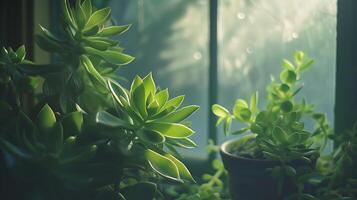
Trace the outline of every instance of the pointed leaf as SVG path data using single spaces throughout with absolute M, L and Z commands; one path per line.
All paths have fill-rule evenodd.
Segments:
M 56 122 L 56 118 L 54 113 L 47 103 L 41 110 L 38 115 L 37 118 L 37 122 L 38 128 L 39 128 L 41 132 L 46 134 L 50 132 L 53 128 L 54 127 Z
M 191 106 L 187 106 L 180 109 L 171 113 L 164 117 L 158 119 L 158 121 L 167 122 L 177 123 L 182 121 L 194 113 L 199 107 L 200 106 L 192 105 Z
M 66 114 L 62 120 L 63 125 L 65 134 L 75 135 L 79 135 L 77 134 L 81 133 L 83 124 L 83 113 L 82 113 L 78 111 L 74 112 Z
M 197 147 L 197 144 L 195 142 L 188 138 L 167 138 L 167 140 L 166 141 L 171 144 L 176 146 L 184 148 L 189 149 Z
M 145 89 L 145 96 L 148 97 L 150 93 L 153 94 L 157 93 L 156 92 L 156 86 L 152 76 L 152 73 L 148 74 L 143 80 L 143 82 Z
M 229 115 L 230 115 L 229 111 L 225 108 L 217 104 L 215 104 L 212 106 L 212 110 L 213 112 L 216 116 L 224 118 L 228 116 Z
M 128 64 L 134 60 L 134 57 L 130 56 L 131 55 L 124 54 L 120 52 L 108 49 L 109 50 L 104 51 L 100 51 L 96 49 L 89 47 L 84 47 L 85 51 L 90 54 L 97 55 L 101 57 L 106 61 L 114 65 L 124 65 Z
M 103 28 L 100 32 L 95 35 L 101 37 L 106 37 L 115 35 L 124 33 L 125 32 L 129 29 L 131 25 L 124 25 L 122 26 L 114 26 Z
M 149 149 L 147 149 L 145 153 L 145 156 L 153 170 L 154 170 L 161 175 L 168 178 L 176 180 L 179 180 L 180 178 L 179 172 L 177 167 L 175 163 L 169 159 Z
M 96 114 L 96 122 L 103 125 L 115 128 L 118 127 L 130 128 L 134 128 L 133 125 L 132 125 L 125 121 L 105 111 L 101 111 Z
M 177 168 L 179 172 L 180 178 L 186 181 L 193 182 L 195 183 L 195 181 L 192 176 L 191 174 L 185 165 L 180 161 L 173 156 L 169 154 L 167 154 L 164 156 L 170 159 L 170 160 L 174 162 L 177 167 Z
M 107 21 L 110 15 L 111 9 L 107 7 L 96 11 L 89 17 L 89 19 L 86 24 L 84 30 L 88 30 L 94 27 L 95 26 L 101 25 Z
M 137 136 L 142 140 L 149 143 L 155 144 L 159 144 L 164 142 L 165 141 L 165 137 L 160 133 L 156 131 L 151 130 L 147 130 L 143 129 L 144 130 L 140 130 L 137 132 Z
M 176 138 L 182 138 L 187 137 L 193 134 L 194 132 L 194 131 L 187 127 L 181 124 L 175 123 L 157 122 L 150 122 L 152 123 L 148 123 L 144 126 L 148 129 L 150 129 L 159 132 L 163 135 L 167 137 Z

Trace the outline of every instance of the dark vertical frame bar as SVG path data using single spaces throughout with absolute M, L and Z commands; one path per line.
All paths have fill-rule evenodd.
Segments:
M 335 127 L 336 133 L 341 133 L 346 129 L 350 129 L 357 120 L 357 44 L 357 0 L 338 0 L 337 25 L 337 50 L 336 73 L 336 86 L 335 109 Z
M 214 115 L 211 111 L 211 106 L 218 102 L 218 97 L 217 93 L 218 85 L 218 51 L 217 30 L 218 8 L 218 0 L 210 0 L 209 3 L 209 75 L 208 94 L 209 98 L 208 102 L 209 108 L 208 107 L 209 113 L 209 122 L 208 120 L 209 128 L 209 138 L 216 142 L 217 142 L 217 129 L 215 125 L 215 121 L 216 117 Z
M 0 46 L 11 47 L 16 50 L 21 45 L 25 44 L 27 52 L 27 58 L 32 58 L 33 48 L 33 0 L 14 0 L 10 1 L 0 1 L 1 20 L 0 21 L 1 25 L 0 42 Z

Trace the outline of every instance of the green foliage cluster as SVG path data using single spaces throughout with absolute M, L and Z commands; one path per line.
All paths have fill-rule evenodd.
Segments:
M 181 106 L 185 96 L 170 98 L 168 89 L 161 90 L 156 85 L 151 74 L 141 78 L 136 76 L 129 89 L 125 89 L 119 82 L 116 70 L 132 61 L 133 57 L 124 53 L 122 48 L 110 37 L 124 33 L 131 26 L 107 26 L 110 18 L 110 8 L 96 9 L 92 6 L 90 0 L 77 0 L 74 7 L 69 6 L 67 0 L 62 0 L 62 12 L 61 30 L 55 34 L 41 26 L 41 34 L 35 36 L 38 46 L 55 55 L 55 63 L 40 65 L 27 60 L 24 45 L 15 51 L 11 48 L 2 48 L 0 59 L 0 149 L 1 156 L 0 165 L 6 171 L 1 171 L 1 183 L 10 182 L 6 187 L 11 196 L 1 195 L 6 199 L 131 199 L 160 199 L 162 195 L 157 185 L 164 177 L 182 183 L 194 182 L 189 170 L 178 158 L 180 158 L 176 148 L 193 148 L 197 146 L 189 137 L 195 133 L 185 120 L 198 109 L 198 106 Z M 23 191 L 18 194 L 13 191 Z
M 272 177 L 278 181 L 278 194 L 281 194 L 285 184 L 289 182 L 293 184 L 297 194 L 291 194 L 287 199 L 291 200 L 296 199 L 304 199 L 308 200 L 319 199 L 350 199 L 355 195 L 353 187 L 350 182 L 342 178 L 347 178 L 348 168 L 352 166 L 353 161 L 351 153 L 351 140 L 355 140 L 356 136 L 348 135 L 347 138 L 337 139 L 332 130 L 324 114 L 314 112 L 313 106 L 307 103 L 304 99 L 297 101 L 295 97 L 299 93 L 303 86 L 301 82 L 302 78 L 302 73 L 309 69 L 313 61 L 301 51 L 295 51 L 293 62 L 284 59 L 282 64 L 283 70 L 281 71 L 279 82 L 272 77 L 272 81 L 267 87 L 267 106 L 262 110 L 257 109 L 258 99 L 258 93 L 252 94 L 249 104 L 243 99 L 237 99 L 231 114 L 229 110 L 217 104 L 213 105 L 212 109 L 214 113 L 218 118 L 217 125 L 223 123 L 223 129 L 225 134 L 230 133 L 230 127 L 233 119 L 246 126 L 230 134 L 237 135 L 249 132 L 249 134 L 242 137 L 233 150 L 237 155 L 256 159 L 278 160 L 281 164 L 267 170 L 271 173 Z M 335 151 L 328 155 L 321 156 L 326 149 L 327 144 L 332 141 L 341 144 Z M 312 131 L 306 130 L 304 122 L 309 119 L 315 122 L 315 129 Z M 339 186 L 346 185 L 344 189 Z M 348 192 L 344 191 L 345 188 Z

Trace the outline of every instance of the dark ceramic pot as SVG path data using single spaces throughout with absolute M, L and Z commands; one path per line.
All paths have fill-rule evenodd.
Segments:
M 232 146 L 237 145 L 238 140 L 229 140 L 222 144 L 220 149 L 220 153 L 225 167 L 228 172 L 229 189 L 233 200 L 282 200 L 286 196 L 295 192 L 291 184 L 285 183 L 283 188 L 283 192 L 281 196 L 278 196 L 277 182 L 271 176 L 267 169 L 281 164 L 277 161 L 266 160 L 260 159 L 251 159 L 239 156 L 231 153 Z

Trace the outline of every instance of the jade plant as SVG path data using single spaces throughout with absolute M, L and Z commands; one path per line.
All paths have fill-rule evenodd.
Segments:
M 316 161 L 319 154 L 319 147 L 315 144 L 312 133 L 305 129 L 302 117 L 312 112 L 310 105 L 306 103 L 304 99 L 299 102 L 294 98 L 302 88 L 301 80 L 303 72 L 309 68 L 313 61 L 306 56 L 303 52 L 297 51 L 294 55 L 294 63 L 287 60 L 283 60 L 283 69 L 280 75 L 280 80 L 278 81 L 273 78 L 268 88 L 267 106 L 261 110 L 258 109 L 258 93 L 256 92 L 251 96 L 249 104 L 244 99 L 237 99 L 231 113 L 225 108 L 217 104 L 213 105 L 212 109 L 214 113 L 218 118 L 217 125 L 223 123 L 224 133 L 230 133 L 230 127 L 233 119 L 246 126 L 236 131 L 234 131 L 230 134 L 237 135 L 247 132 L 250 133 L 238 142 L 241 143 L 234 148 L 235 153 L 246 158 L 274 160 L 280 161 L 281 165 L 269 169 L 273 177 L 278 180 L 278 190 L 281 190 L 286 179 L 292 180 L 299 194 L 299 198 L 308 198 L 311 194 L 306 194 L 304 188 L 304 184 L 300 184 L 302 180 L 298 178 L 301 174 L 314 169 L 307 169 L 301 170 L 296 167 L 292 163 L 296 161 L 305 163 L 308 165 Z
M 117 74 L 117 69 L 131 62 L 135 58 L 122 52 L 123 48 L 118 46 L 118 41 L 112 40 L 111 36 L 119 35 L 129 29 L 130 25 L 119 26 L 110 24 L 110 8 L 97 9 L 92 6 L 90 0 L 77 0 L 73 7 L 65 0 L 61 0 L 62 10 L 60 31 L 52 32 L 41 26 L 41 33 L 35 36 L 37 44 L 45 50 L 53 54 L 54 62 L 49 64 L 37 64 L 27 59 L 25 47 L 21 46 L 17 50 L 2 47 L 0 59 L 0 169 L 0 189 L 1 197 L 7 199 L 163 199 L 158 183 L 164 180 L 173 180 L 180 184 L 194 181 L 188 169 L 178 158 L 181 158 L 176 148 L 193 148 L 197 145 L 189 138 L 194 132 L 185 120 L 199 108 L 196 106 L 180 107 L 184 99 L 184 95 L 169 99 L 168 89 L 162 90 L 157 87 L 151 73 L 143 78 L 136 76 L 129 90 L 122 86 Z

